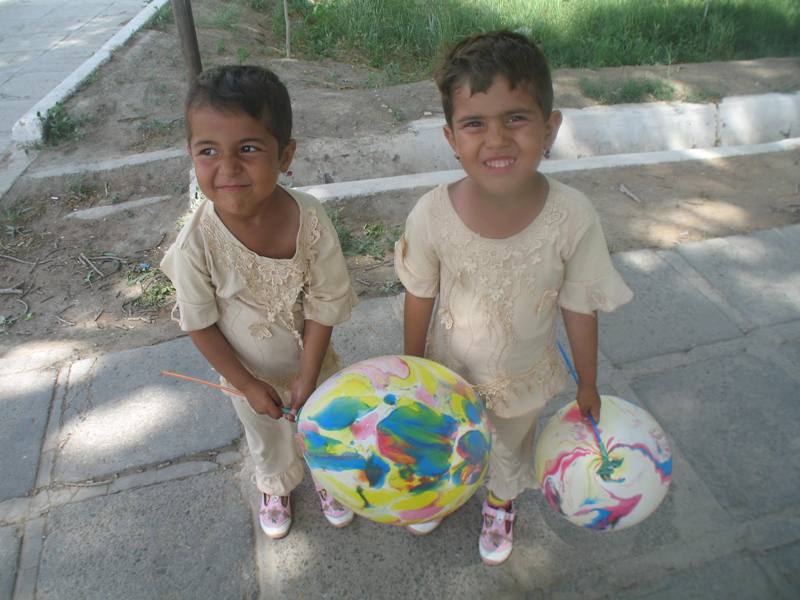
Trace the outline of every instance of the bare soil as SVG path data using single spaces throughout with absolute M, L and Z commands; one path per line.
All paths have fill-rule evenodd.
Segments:
M 23 176 L 0 202 L 0 359 L 62 345 L 71 359 L 151 344 L 181 335 L 169 317 L 170 303 L 152 304 L 162 282 L 150 275 L 179 229 L 178 222 L 188 209 L 189 161 L 186 157 L 104 172 L 45 178 Z M 668 248 L 683 242 L 800 222 L 800 151 L 700 163 L 686 163 L 559 174 L 558 179 L 587 193 L 596 202 L 613 252 L 638 248 Z M 271 32 L 271 17 L 241 4 L 235 24 L 221 23 L 219 2 L 196 0 L 193 5 L 204 66 L 243 62 L 269 65 L 286 82 L 293 99 L 299 165 L 305 160 L 302 149 L 324 136 L 357 146 L 360 140 L 403 132 L 409 120 L 442 114 L 438 96 L 432 81 L 390 86 L 381 71 L 330 60 L 285 59 Z M 64 164 L 81 164 L 148 151 L 181 147 L 184 139 L 181 103 L 185 88 L 185 70 L 174 25 L 166 30 L 144 29 L 66 103 L 67 111 L 82 123 L 80 138 L 41 149 L 29 173 Z M 555 73 L 556 104 L 561 107 L 583 107 L 596 103 L 580 92 L 579 80 L 618 81 L 647 75 L 668 80 L 682 93 L 701 93 L 721 96 L 800 89 L 800 58 L 786 58 L 706 64 L 590 70 L 562 70 Z M 353 238 L 348 261 L 356 290 L 363 297 L 399 292 L 392 268 L 391 244 L 414 201 L 425 189 L 331 203 L 330 209 Z M 295 185 L 351 180 L 354 172 L 347 156 L 321 156 Z M 90 222 L 67 217 L 76 210 L 166 194 L 167 200 Z M 402 164 L 381 165 L 376 174 L 403 174 Z M 637 201 L 619 192 L 620 183 L 635 194 Z

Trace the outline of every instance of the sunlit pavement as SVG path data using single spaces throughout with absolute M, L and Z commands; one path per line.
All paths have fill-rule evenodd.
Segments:
M 482 491 L 428 537 L 417 538 L 400 529 L 359 520 L 341 531 L 326 524 L 307 480 L 295 494 L 295 525 L 286 540 L 270 542 L 254 527 L 255 490 L 239 426 L 228 402 L 214 390 L 158 376 L 164 367 L 213 380 L 213 374 L 187 338 L 76 362 L 57 370 L 11 360 L 2 361 L 0 433 L 0 597 L 102 598 L 112 590 L 122 598 L 215 598 L 248 596 L 313 598 L 448 597 L 518 596 L 543 597 L 790 597 L 797 588 L 800 557 L 800 475 L 797 390 L 800 383 L 800 226 L 684 244 L 668 251 L 635 251 L 614 255 L 615 263 L 635 293 L 634 302 L 601 319 L 601 390 L 640 403 L 654 415 L 670 437 L 674 458 L 674 482 L 661 508 L 644 523 L 622 532 L 596 533 L 572 526 L 546 505 L 538 491 L 521 497 L 514 554 L 504 567 L 483 567 L 476 549 Z M 334 342 L 346 362 L 399 351 L 400 343 L 399 297 L 362 301 L 348 324 L 336 330 Z M 548 415 L 569 400 L 569 391 L 550 403 Z

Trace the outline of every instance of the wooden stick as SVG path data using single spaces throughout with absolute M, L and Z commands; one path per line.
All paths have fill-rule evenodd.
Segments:
M 192 377 L 169 371 L 162 371 L 160 375 L 168 376 L 205 385 L 233 394 L 240 397 L 246 397 L 243 393 L 236 389 L 223 386 L 197 378 Z M 284 414 L 291 413 L 291 409 L 285 406 L 280 408 Z
M 197 378 L 192 377 L 169 371 L 162 371 L 160 375 L 168 376 L 205 385 L 224 391 L 228 392 L 241 397 L 245 396 L 238 390 L 216 384 Z

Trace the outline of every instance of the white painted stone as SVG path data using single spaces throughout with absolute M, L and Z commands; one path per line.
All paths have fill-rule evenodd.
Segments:
M 82 220 L 95 220 L 104 218 L 122 212 L 158 203 L 171 198 L 171 196 L 155 196 L 153 197 L 147 197 L 111 205 L 94 207 L 87 209 L 77 211 L 67 214 L 66 218 Z
M 724 98 L 719 107 L 720 123 L 719 141 L 722 146 L 733 145 L 754 144 L 800 136 L 800 92 L 793 94 L 781 94 L 777 93 Z

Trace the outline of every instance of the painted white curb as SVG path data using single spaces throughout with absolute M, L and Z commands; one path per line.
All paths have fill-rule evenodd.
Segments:
M 104 218 L 124 211 L 154 204 L 170 199 L 173 196 L 165 196 L 161 196 L 147 197 L 111 205 L 101 206 L 80 210 L 67 214 L 66 218 L 82 220 L 92 220 Z
M 123 157 L 94 162 L 89 164 L 69 164 L 38 170 L 27 173 L 31 178 L 38 179 L 90 172 L 108 171 L 121 168 L 177 158 L 185 156 L 188 161 L 189 157 L 186 148 L 176 148 L 135 154 Z
M 542 162 L 540 166 L 541 173 L 552 173 L 613 168 L 726 158 L 800 149 L 800 137 L 770 143 L 702 149 L 671 150 L 656 152 L 623 154 L 589 157 L 579 159 L 553 160 Z M 455 181 L 464 177 L 465 173 L 460 169 L 383 178 L 298 187 L 297 189 L 311 194 L 322 202 L 370 195 L 387 192 L 434 186 Z
M 629 104 L 590 107 L 582 109 L 561 109 L 564 117 L 552 154 L 554 159 L 574 159 L 590 156 L 752 144 L 768 143 L 800 135 L 800 92 L 726 97 L 718 104 L 663 103 Z M 428 118 L 409 123 L 409 131 L 416 135 L 417 160 L 446 160 L 454 167 L 451 149 L 442 135 L 443 118 Z M 387 148 L 392 140 L 386 140 Z
M 153 0 L 110 39 L 96 52 L 19 119 L 12 127 L 12 143 L 27 143 L 39 141 L 42 134 L 41 125 L 38 114 L 45 115 L 54 105 L 67 97 L 99 66 L 109 60 L 113 51 L 124 44 L 143 26 L 147 23 L 162 6 L 170 0 Z

